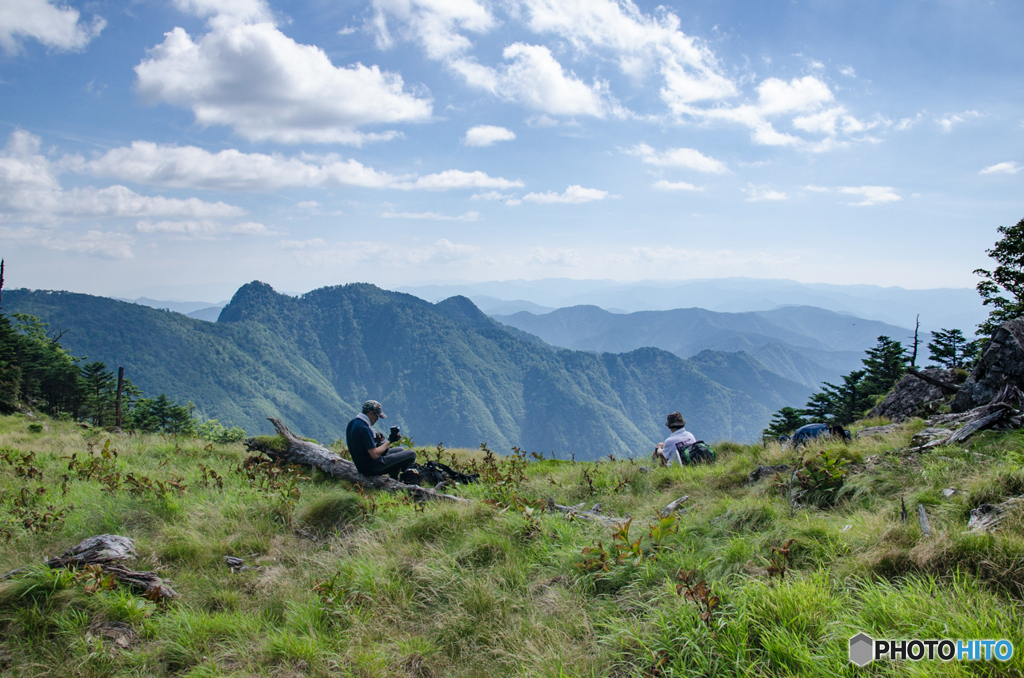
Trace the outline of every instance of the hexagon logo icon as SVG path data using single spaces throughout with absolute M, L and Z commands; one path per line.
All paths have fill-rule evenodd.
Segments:
M 849 661 L 861 667 L 865 666 L 873 661 L 873 648 L 874 642 L 872 638 L 863 633 L 860 633 L 849 639 Z

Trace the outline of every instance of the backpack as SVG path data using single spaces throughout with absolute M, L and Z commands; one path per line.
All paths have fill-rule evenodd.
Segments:
M 681 455 L 685 464 L 713 463 L 716 458 L 714 449 L 703 441 L 699 440 L 684 449 Z
M 480 474 L 463 474 L 442 463 L 431 460 L 422 465 L 414 464 L 408 469 L 402 472 L 399 477 L 399 481 L 409 484 L 432 487 L 443 481 L 453 481 L 460 484 L 465 484 L 477 482 Z

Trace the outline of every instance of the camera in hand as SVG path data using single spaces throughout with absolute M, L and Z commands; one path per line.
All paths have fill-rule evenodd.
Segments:
M 391 426 L 390 429 L 390 435 L 388 438 L 389 441 L 393 443 L 398 441 L 401 437 L 400 430 L 400 426 Z

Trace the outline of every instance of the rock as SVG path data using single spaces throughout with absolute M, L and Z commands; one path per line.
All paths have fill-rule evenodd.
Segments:
M 927 414 L 944 401 L 945 395 L 941 389 L 915 376 L 907 374 L 902 378 L 884 400 L 867 413 L 869 417 L 886 417 L 896 424 L 919 414 Z M 930 368 L 920 371 L 925 375 L 946 383 L 955 384 L 957 379 L 955 370 Z
M 953 431 L 942 428 L 927 428 L 913 435 L 911 442 L 911 448 L 933 447 L 937 446 L 948 439 L 952 435 Z
M 894 424 L 896 423 L 883 426 L 867 427 L 857 432 L 855 437 L 859 438 L 879 435 L 883 435 L 897 431 L 900 427 L 900 424 Z
M 952 412 L 963 412 L 991 402 L 1008 383 L 1024 389 L 1024 318 L 1015 318 L 1000 326 L 987 344 L 976 366 L 953 400 Z
M 954 488 L 947 488 L 942 490 L 942 494 L 944 498 L 948 498 L 958 493 L 958 491 Z
M 789 471 L 791 467 L 787 464 L 770 466 L 760 465 L 755 468 L 748 476 L 745 484 L 751 484 L 757 482 L 762 479 L 776 473 Z

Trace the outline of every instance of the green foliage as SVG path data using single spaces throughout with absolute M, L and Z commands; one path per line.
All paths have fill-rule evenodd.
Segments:
M 1024 315 L 1024 218 L 1012 227 L 999 226 L 997 230 L 1002 236 L 991 249 L 985 250 L 989 257 L 995 260 L 998 265 L 993 270 L 977 269 L 973 272 L 984 279 L 977 284 L 977 289 L 983 300 L 983 304 L 992 307 L 987 320 L 979 326 L 979 334 L 990 337 L 1001 324 L 1011 319 Z
M 836 500 L 837 494 L 845 481 L 849 460 L 843 457 L 842 451 L 837 449 L 823 449 L 804 461 L 802 468 L 798 470 L 795 476 L 797 490 L 793 494 L 793 500 L 821 507 L 833 504 Z
M 780 409 L 773 417 L 768 427 L 764 430 L 764 434 L 769 436 L 776 437 L 792 434 L 798 428 L 806 424 L 805 412 L 789 406 Z
M 337 529 L 342 528 L 362 518 L 365 512 L 362 501 L 358 495 L 350 492 L 338 492 L 318 499 L 307 506 L 297 515 L 299 522 L 320 533 L 329 533 Z
M 943 329 L 932 332 L 933 340 L 926 345 L 930 352 L 929 360 L 947 369 L 971 369 L 978 358 L 981 340 L 968 341 L 959 329 Z
M 883 335 L 878 337 L 876 346 L 866 350 L 866 356 L 862 361 L 865 368 L 864 380 L 862 390 L 868 396 L 887 393 L 905 375 L 909 359 L 906 350 L 901 343 Z

